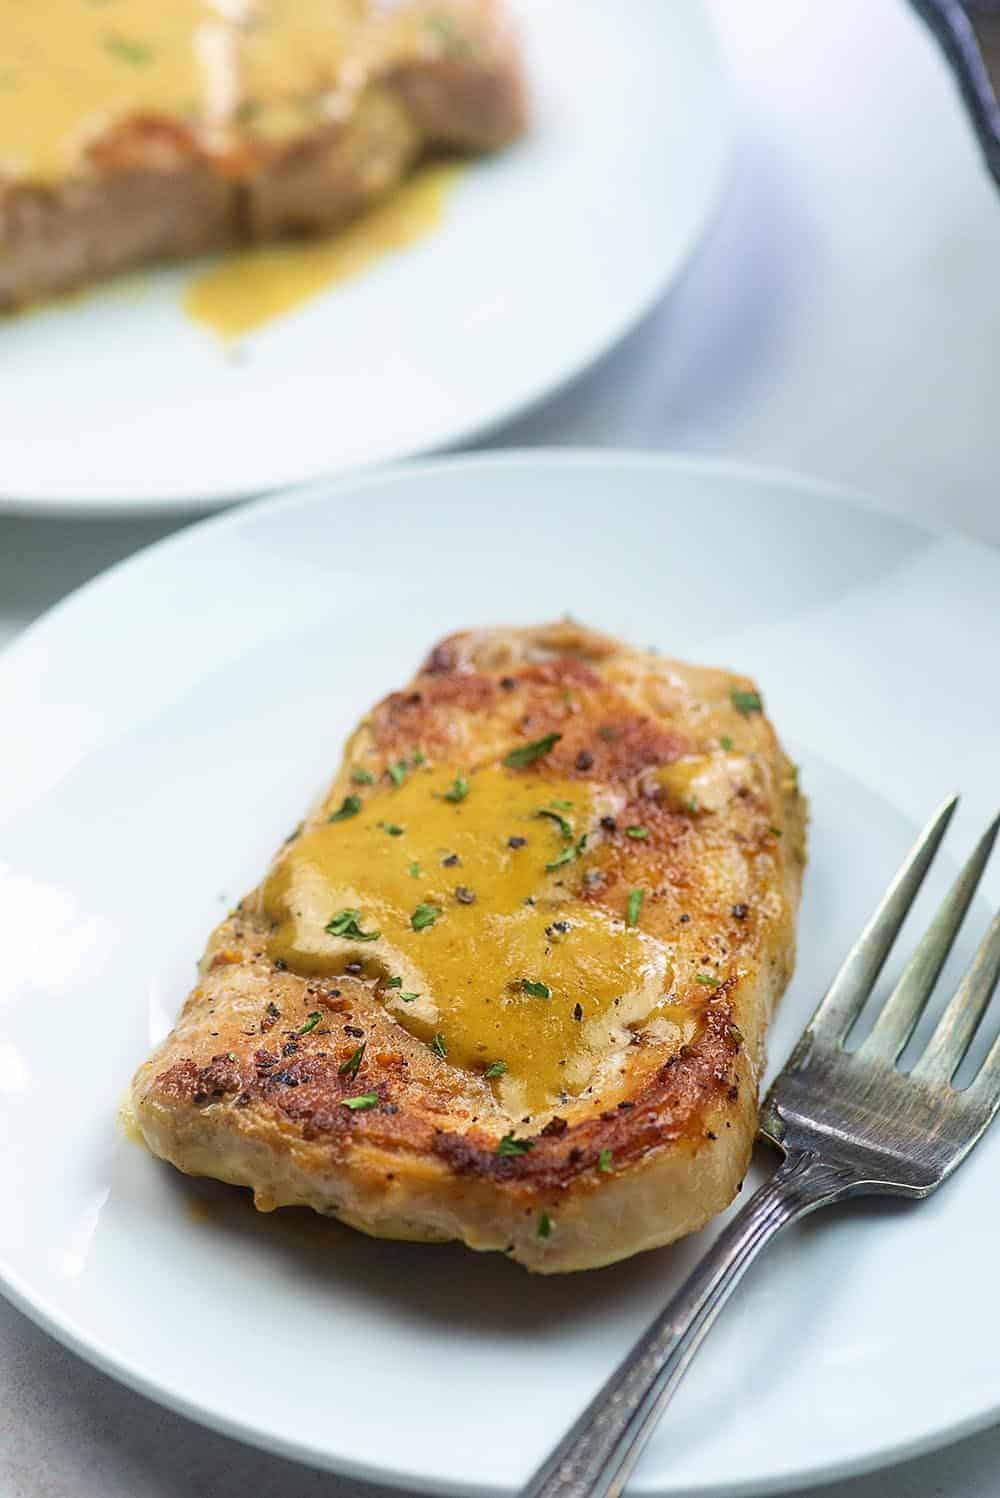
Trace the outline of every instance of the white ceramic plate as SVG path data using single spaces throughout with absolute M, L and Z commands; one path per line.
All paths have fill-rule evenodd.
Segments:
M 160 271 L 72 303 L 0 323 L 0 508 L 92 512 L 209 506 L 329 473 L 457 442 L 508 418 L 579 372 L 623 335 L 677 274 L 713 210 L 725 175 L 729 138 L 727 96 L 713 36 L 699 0 L 508 0 L 521 21 L 536 104 L 534 132 L 521 145 L 469 168 L 448 202 L 445 224 L 427 238 L 242 341 L 239 361 L 214 336 L 188 321 L 180 306 L 191 268 Z
M 441 1493 L 508 1492 L 519 1486 L 703 1248 L 703 1237 L 604 1271 L 558 1280 L 535 1279 L 499 1257 L 371 1241 L 304 1213 L 257 1217 L 242 1192 L 187 1181 L 120 1135 L 114 1109 L 134 1067 L 175 1015 L 209 926 L 247 888 L 328 774 L 358 713 L 407 676 L 434 638 L 459 626 L 574 614 L 635 642 L 757 674 L 813 804 L 812 853 L 801 923 L 801 963 L 773 1034 L 780 1059 L 921 823 L 955 784 L 967 793 L 924 910 L 993 810 L 997 793 L 995 660 L 1000 556 L 866 509 L 819 485 L 704 463 L 602 454 L 521 455 L 442 461 L 343 482 L 231 513 L 161 544 L 71 597 L 0 659 L 0 929 L 5 995 L 0 1002 L 0 1279 L 15 1302 L 66 1343 L 134 1387 L 228 1433 L 337 1470 Z M 991 1293 L 1000 1225 L 1000 1128 L 936 1197 L 919 1207 L 856 1206 L 789 1232 L 741 1287 L 644 1457 L 634 1491 L 660 1495 L 761 1494 L 872 1466 L 977 1427 L 1000 1412 L 1000 1298 Z M 980 929 L 1000 890 L 996 868 L 970 922 Z

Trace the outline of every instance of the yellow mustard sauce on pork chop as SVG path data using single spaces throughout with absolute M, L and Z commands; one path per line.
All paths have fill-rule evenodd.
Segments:
M 37 182 L 60 181 L 77 168 L 93 144 L 130 119 L 169 120 L 191 131 L 201 150 L 226 158 L 237 176 L 245 166 L 246 137 L 273 145 L 298 138 L 310 127 L 345 119 L 373 76 L 390 68 L 397 59 L 435 55 L 445 44 L 435 29 L 435 12 L 418 4 L 388 7 L 361 0 L 63 0 L 0 0 L 0 176 Z
M 293 843 L 265 883 L 262 909 L 275 924 L 269 950 L 295 972 L 334 976 L 360 957 L 367 971 L 381 974 L 383 999 L 396 1021 L 458 1066 L 492 1072 L 499 1095 L 513 1111 L 538 1112 L 587 1086 L 597 1062 L 611 1046 L 628 1044 L 633 1028 L 657 1012 L 693 1033 L 696 1020 L 672 994 L 671 946 L 640 929 L 637 910 L 630 925 L 628 900 L 609 907 L 580 894 L 622 798 L 609 790 L 496 764 L 466 774 L 456 766 L 401 766 L 401 785 L 360 786 L 327 814 L 332 818 Z

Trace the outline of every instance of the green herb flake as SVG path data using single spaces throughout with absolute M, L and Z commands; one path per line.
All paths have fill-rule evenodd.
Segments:
M 648 829 L 643 826 L 634 825 L 625 828 L 626 835 L 631 838 L 637 840 L 642 840 L 648 837 Z
M 545 865 L 546 871 L 553 871 L 580 857 L 586 850 L 588 835 L 584 834 L 575 845 L 568 846 L 553 860 Z
M 556 823 L 565 839 L 571 840 L 574 835 L 574 830 L 572 825 L 559 811 L 547 809 L 540 809 L 534 813 L 535 818 L 546 818 Z
M 613 1168 L 613 1156 L 610 1148 L 602 1148 L 599 1153 L 597 1163 L 598 1170 L 603 1173 L 610 1173 Z
M 378 1104 L 379 1099 L 377 1092 L 368 1092 L 349 1098 L 341 1098 L 342 1105 L 353 1111 L 362 1111 L 370 1109 Z
M 310 1013 L 305 1022 L 297 1029 L 296 1034 L 302 1036 L 312 1031 L 320 1023 L 322 1016 L 320 1012 L 315 1011 Z
M 719 742 L 722 749 L 727 752 L 733 751 L 734 746 L 734 741 L 729 735 L 722 735 Z
M 351 779 L 353 783 L 358 784 L 370 785 L 374 783 L 374 777 L 371 772 L 364 768 L 357 767 L 352 770 Z
M 437 1056 L 443 1059 L 447 1057 L 447 1047 L 443 1036 L 440 1032 L 436 1032 L 432 1038 L 431 1048 Z
M 397 989 L 402 987 L 402 978 L 399 976 L 395 976 L 386 980 L 384 985 L 386 988 Z
M 693 796 L 686 801 L 686 809 L 692 814 L 698 813 L 699 805 L 698 798 Z
M 344 798 L 338 811 L 330 815 L 328 822 L 334 823 L 348 819 L 358 814 L 362 807 L 361 797 L 352 793 Z
M 407 765 L 405 761 L 400 761 L 395 764 L 388 767 L 388 774 L 393 783 L 397 788 L 403 784 L 406 778 L 407 769 Z
M 534 1148 L 535 1140 L 525 1138 L 516 1138 L 511 1132 L 501 1138 L 496 1151 L 497 1155 L 504 1158 L 519 1156 L 527 1153 Z
M 469 792 L 469 781 L 463 776 L 457 776 L 448 791 L 444 792 L 444 799 L 450 803 L 457 804 L 465 800 Z
M 411 758 L 411 766 L 416 769 L 426 763 L 426 756 L 418 749 Z
M 539 739 L 514 749 L 505 756 L 503 762 L 505 766 L 516 769 L 528 766 L 548 754 L 557 742 L 562 738 L 562 734 L 558 732 L 553 732 Z
M 763 705 L 760 695 L 754 690 L 742 690 L 733 688 L 730 695 L 733 707 L 743 716 L 748 716 L 754 713 L 762 713 Z
M 645 893 L 642 888 L 630 890 L 628 897 L 626 919 L 626 925 L 631 928 L 637 927 Z
M 713 975 L 704 973 L 699 973 L 695 975 L 695 981 L 704 986 L 712 987 L 713 988 L 719 986 L 720 980 Z
M 235 1052 L 229 1051 L 227 1054 L 227 1059 L 231 1062 L 237 1062 L 237 1056 Z M 301 1031 L 298 1033 L 302 1033 Z
M 783 830 L 775 825 L 771 825 L 769 828 L 770 833 L 777 838 L 781 838 L 783 835 Z
M 361 1064 L 365 1052 L 367 1041 L 358 1046 L 347 1060 L 341 1064 L 338 1069 L 339 1075 L 346 1076 L 352 1078 L 356 1076 Z
M 378 826 L 390 836 L 395 837 L 401 836 L 405 833 L 405 828 L 399 824 L 383 822 L 378 822 Z
M 414 992 L 401 992 L 397 995 L 401 1002 L 408 1003 L 416 1001 L 421 997 L 420 993 Z
M 440 907 L 427 903 L 420 903 L 416 907 L 411 917 L 411 926 L 414 931 L 420 931 L 433 925 L 442 912 Z
M 115 34 L 105 36 L 103 44 L 106 51 L 113 56 L 133 66 L 144 66 L 153 61 L 155 54 L 153 49 L 146 44 Z
M 421 878 L 421 869 L 419 863 L 415 862 L 411 862 L 408 867 L 408 873 L 411 878 Z
M 525 993 L 533 997 L 548 1000 L 551 998 L 551 989 L 543 982 L 524 979 L 522 982 L 522 988 Z
M 486 1079 L 493 1079 L 501 1077 L 506 1073 L 507 1067 L 505 1061 L 498 1060 L 491 1064 L 484 1074 Z
M 539 1217 L 537 1229 L 537 1235 L 541 1238 L 546 1239 L 550 1237 L 552 1229 L 552 1224 L 548 1214 L 543 1211 Z
M 352 939 L 366 942 L 376 940 L 381 936 L 381 931 L 365 932 L 360 928 L 361 912 L 355 909 L 343 909 L 334 916 L 324 929 L 328 934 L 347 939 Z

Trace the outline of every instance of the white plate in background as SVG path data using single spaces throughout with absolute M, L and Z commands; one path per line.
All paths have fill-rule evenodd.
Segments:
M 708 1234 L 605 1270 L 559 1279 L 533 1278 L 498 1255 L 374 1241 L 308 1214 L 255 1215 L 245 1193 L 185 1179 L 121 1136 L 114 1112 L 134 1067 L 173 1020 L 210 926 L 247 889 L 336 763 L 344 736 L 371 701 L 406 679 L 434 639 L 464 625 L 543 620 L 566 611 L 636 643 L 755 674 L 812 802 L 811 854 L 800 926 L 800 966 L 773 1028 L 772 1055 L 779 1062 L 921 823 L 956 785 L 966 796 L 907 935 L 911 937 L 996 805 L 995 609 L 1000 559 L 987 548 L 868 510 L 827 486 L 713 463 L 605 453 L 526 454 L 447 460 L 358 477 L 228 513 L 154 547 L 71 596 L 0 659 L 0 801 L 0 1178 L 0 1282 L 11 1300 L 72 1348 L 133 1387 L 221 1431 L 337 1471 L 436 1493 L 511 1493 L 567 1426 L 704 1247 Z M 711 1335 L 637 1470 L 633 1492 L 684 1498 L 790 1491 L 902 1457 L 986 1424 L 1000 1413 L 1000 1298 L 991 1293 L 1000 1223 L 1000 1127 L 936 1196 L 919 1206 L 860 1203 L 792 1228 L 755 1268 Z M 1000 894 L 1000 866 L 990 872 L 950 972 L 964 959 Z
M 677 275 L 719 199 L 729 152 L 728 96 L 711 28 L 698 0 L 508 0 L 521 25 L 536 105 L 531 135 L 504 153 L 471 164 L 448 200 L 444 225 L 427 237 L 242 340 L 238 360 L 215 336 L 188 320 L 180 305 L 191 267 L 152 271 L 69 302 L 0 321 L 0 510 L 99 513 L 210 506 L 341 470 L 457 443 L 516 414 L 582 370 L 625 333 Z

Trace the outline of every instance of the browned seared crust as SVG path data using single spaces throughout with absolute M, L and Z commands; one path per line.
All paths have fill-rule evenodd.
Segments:
M 547 1272 L 599 1265 L 692 1231 L 729 1203 L 745 1172 L 753 1139 L 766 1024 L 793 967 L 795 919 L 803 864 L 805 809 L 794 775 L 763 712 L 739 710 L 754 686 L 743 678 L 636 652 L 571 623 L 524 630 L 492 630 L 452 636 L 436 648 L 410 687 L 383 699 L 350 742 L 343 770 L 306 828 L 319 824 L 349 789 L 348 766 L 362 764 L 377 774 L 419 744 L 428 759 L 473 766 L 497 760 L 515 744 L 559 732 L 544 773 L 611 788 L 624 810 L 590 855 L 599 879 L 580 878 L 571 898 L 617 907 L 641 868 L 647 897 L 642 924 L 672 947 L 677 986 L 696 1019 L 690 1040 L 679 1046 L 655 1027 L 640 1027 L 584 1093 L 564 1098 L 529 1123 L 504 1111 L 484 1076 L 450 1064 L 393 1019 L 380 978 L 363 972 L 321 979 L 284 970 L 267 956 L 268 926 L 256 891 L 212 935 L 200 980 L 170 1037 L 138 1072 L 132 1092 L 138 1123 L 151 1148 L 183 1170 L 251 1186 L 260 1208 L 305 1203 L 378 1235 L 427 1239 L 460 1238 L 472 1247 L 504 1250 L 533 1269 Z M 696 775 L 705 806 L 663 790 L 662 772 Z M 377 1094 L 377 1106 L 355 1113 L 342 1104 L 361 1090 Z M 525 1154 L 497 1153 L 502 1137 L 531 1138 Z M 361 1040 L 367 1049 L 356 1076 L 340 1070 Z M 624 830 L 640 820 L 648 835 L 638 844 Z M 323 1017 L 306 1035 L 296 1033 L 311 1012 Z
M 183 257 L 223 247 L 336 229 L 369 208 L 431 151 L 492 151 L 514 140 L 527 126 L 526 89 L 516 42 L 496 0 L 408 0 L 414 13 L 447 19 L 446 41 L 377 68 L 347 117 L 318 125 L 314 111 L 303 109 L 303 130 L 277 142 L 254 134 L 252 122 L 231 129 L 214 145 L 177 118 L 139 116 L 120 121 L 85 148 L 77 170 L 56 183 L 4 177 L 0 162 L 0 311 L 151 261 Z

